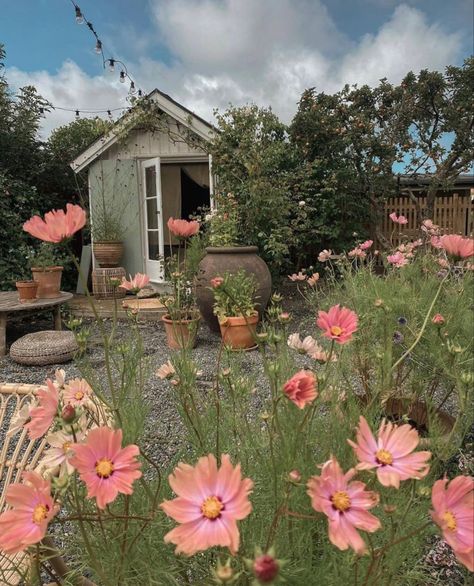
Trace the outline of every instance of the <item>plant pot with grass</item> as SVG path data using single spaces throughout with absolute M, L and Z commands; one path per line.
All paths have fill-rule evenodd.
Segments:
M 214 312 L 217 317 L 223 342 L 227 346 L 234 350 L 243 350 L 256 347 L 256 331 L 259 320 L 259 315 L 255 305 L 255 300 L 257 284 L 255 279 L 252 275 L 248 275 L 243 268 L 234 273 L 226 272 L 222 275 L 217 275 L 210 281 L 214 296 Z
M 195 347 L 201 316 L 196 305 L 195 288 L 195 275 L 197 264 L 190 261 L 194 254 L 186 254 L 187 250 L 192 252 L 194 247 L 199 248 L 199 225 L 196 221 L 176 220 L 171 217 L 167 224 L 170 231 L 180 242 L 175 254 L 170 244 L 170 255 L 166 261 L 165 273 L 172 289 L 171 295 L 162 300 L 168 312 L 162 318 L 166 334 L 168 346 L 172 349 L 190 349 Z
M 220 326 L 214 310 L 214 299 L 210 284 L 212 279 L 217 275 L 226 272 L 236 272 L 242 268 L 247 275 L 254 277 L 256 283 L 254 303 L 255 308 L 261 317 L 270 298 L 272 287 L 272 278 L 268 267 L 264 260 L 259 256 L 257 246 L 241 245 L 238 230 L 239 223 L 236 200 L 229 194 L 216 194 L 215 199 L 217 207 L 207 218 L 209 238 L 209 245 L 205 250 L 205 255 L 199 265 L 196 280 L 196 291 L 197 303 L 203 318 L 212 331 L 220 332 Z
M 43 242 L 37 250 L 31 252 L 30 260 L 31 270 L 33 275 L 33 279 L 37 284 L 37 299 L 50 299 L 60 297 L 62 272 L 64 267 L 58 263 L 59 259 L 55 252 L 53 245 L 49 243 Z
M 124 231 L 122 222 L 120 217 L 115 209 L 110 209 L 105 206 L 99 206 L 93 210 L 92 237 L 92 250 L 96 261 L 101 268 L 116 267 L 120 265 L 124 252 L 123 235 Z

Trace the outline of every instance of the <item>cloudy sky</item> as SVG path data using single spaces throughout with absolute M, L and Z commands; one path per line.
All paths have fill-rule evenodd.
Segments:
M 292 119 L 300 93 L 312 85 L 321 91 L 334 92 L 346 83 L 377 83 L 383 76 L 396 83 L 410 70 L 418 71 L 423 68 L 442 70 L 448 64 L 459 64 L 473 51 L 473 0 L 242 0 L 78 0 L 78 4 L 96 29 L 104 45 L 105 56 L 123 60 L 138 87 L 147 92 L 157 87 L 210 121 L 215 107 L 223 109 L 230 103 L 239 105 L 251 102 L 272 107 L 286 122 Z M 9 83 L 16 88 L 29 84 L 35 85 L 40 93 L 58 107 L 83 110 L 115 109 L 127 106 L 128 84 L 118 83 L 119 71 L 103 70 L 101 58 L 94 53 L 95 41 L 85 25 L 77 25 L 71 0 L 0 0 L 0 41 L 7 47 L 6 72 Z M 44 119 L 43 132 L 45 136 L 55 127 L 73 120 L 74 113 L 56 109 Z

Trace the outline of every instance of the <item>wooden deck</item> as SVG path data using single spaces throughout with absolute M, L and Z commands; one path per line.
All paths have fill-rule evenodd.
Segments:
M 140 319 L 152 321 L 160 321 L 162 316 L 166 313 L 166 308 L 156 299 L 144 299 L 136 300 L 133 296 L 129 296 L 117 300 L 118 318 L 123 319 L 127 318 L 127 313 L 131 309 L 125 309 L 122 304 L 124 302 L 136 307 L 138 301 L 138 310 Z M 68 304 L 68 308 L 74 317 L 94 318 L 94 314 L 90 305 L 90 302 L 85 295 L 78 295 L 76 294 Z M 114 299 L 94 299 L 94 304 L 100 317 L 107 318 L 112 318 L 114 314 Z M 150 308 L 151 301 L 156 307 Z

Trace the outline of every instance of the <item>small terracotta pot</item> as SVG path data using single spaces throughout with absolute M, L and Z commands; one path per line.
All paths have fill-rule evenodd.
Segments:
M 410 424 L 423 436 L 423 432 L 429 432 L 429 415 L 426 403 L 416 400 L 412 401 L 406 398 L 392 398 L 388 400 L 384 408 L 385 412 L 390 419 L 397 422 L 401 422 L 402 416 L 407 415 Z M 434 415 L 436 418 L 438 426 L 443 437 L 448 437 L 455 423 L 455 419 L 444 411 L 439 410 L 435 410 Z M 429 438 L 421 437 L 420 446 L 429 446 Z
M 256 334 L 256 327 L 259 320 L 259 316 L 257 312 L 249 317 L 237 316 L 239 317 L 228 317 L 219 319 L 219 324 L 222 338 L 225 345 L 229 346 L 233 349 L 246 349 L 253 348 L 256 344 L 255 338 Z
M 28 281 L 17 281 L 16 286 L 19 296 L 19 303 L 32 303 L 36 300 L 37 296 L 38 284 L 36 281 L 30 280 Z
M 62 275 L 63 267 L 59 266 L 53 266 L 42 268 L 34 267 L 31 269 L 33 274 L 33 280 L 38 283 L 37 298 L 42 299 L 56 298 L 60 296 L 61 279 Z
M 167 338 L 168 347 L 172 349 L 190 349 L 195 347 L 198 328 L 200 320 L 200 316 L 195 317 L 190 319 L 174 320 L 171 319 L 170 315 L 166 315 L 161 318 L 164 324 Z
M 118 266 L 122 258 L 124 251 L 124 246 L 122 242 L 118 241 L 94 241 L 92 246 L 94 256 L 101 268 L 114 267 Z

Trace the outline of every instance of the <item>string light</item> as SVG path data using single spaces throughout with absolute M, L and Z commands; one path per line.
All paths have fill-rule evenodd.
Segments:
M 76 119 L 79 119 L 80 115 L 80 114 L 79 110 L 76 110 L 75 113 Z
M 111 57 L 105 59 L 103 44 L 91 21 L 88 20 L 78 5 L 74 0 L 70 0 L 74 8 L 75 12 L 76 22 L 79 24 L 86 23 L 87 27 L 95 37 L 96 41 L 94 50 L 97 54 L 101 55 L 104 69 L 108 66 L 110 72 L 115 72 L 115 65 L 121 65 L 121 70 L 119 76 L 120 83 L 124 83 L 128 79 L 130 82 L 129 96 L 137 93 L 139 98 L 143 96 L 141 88 L 137 92 L 135 88 L 135 82 L 129 74 L 127 68 L 123 62 Z
M 79 24 L 83 24 L 84 20 L 84 18 L 80 9 L 79 6 L 75 5 L 75 13 L 76 23 Z

